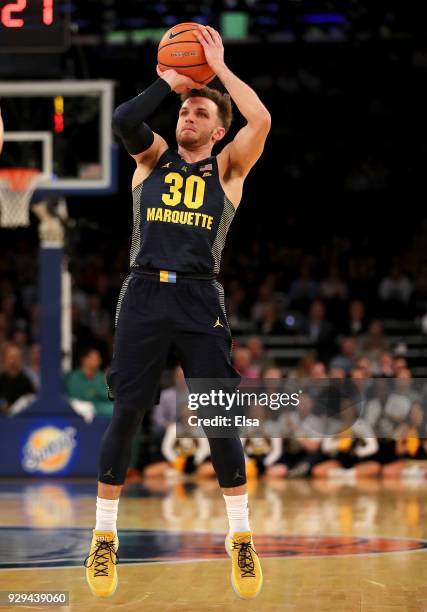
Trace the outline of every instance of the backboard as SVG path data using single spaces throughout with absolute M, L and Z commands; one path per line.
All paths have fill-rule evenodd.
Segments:
M 5 126 L 5 145 L 0 161 L 0 167 L 32 167 L 42 171 L 42 180 L 38 189 L 44 193 L 52 192 L 70 195 L 112 193 L 116 188 L 116 151 L 113 142 L 111 124 L 113 105 L 113 82 L 104 80 L 89 81 L 36 81 L 0 82 L 0 95 L 2 114 Z

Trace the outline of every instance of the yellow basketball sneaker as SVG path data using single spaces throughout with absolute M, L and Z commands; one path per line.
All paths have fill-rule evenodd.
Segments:
M 119 544 L 119 540 L 116 533 L 109 531 L 98 531 L 94 529 L 93 534 L 90 551 L 84 562 L 86 569 L 86 580 L 93 594 L 99 597 L 107 597 L 113 595 L 117 587 L 118 579 L 116 566 L 118 562 L 117 552 Z
M 236 594 L 240 597 L 246 599 L 250 599 L 256 597 L 259 593 L 262 586 L 263 578 L 261 566 L 258 555 L 254 547 L 251 532 L 235 533 L 231 536 L 226 535 L 225 546 L 227 553 L 231 556 L 232 564 L 231 583 Z

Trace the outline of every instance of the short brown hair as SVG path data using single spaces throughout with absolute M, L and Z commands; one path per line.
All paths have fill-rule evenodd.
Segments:
M 221 124 L 227 133 L 233 119 L 233 113 L 231 99 L 229 93 L 222 93 L 218 90 L 207 87 L 204 87 L 200 89 L 194 89 L 180 96 L 182 105 L 187 99 L 194 97 L 203 97 L 212 100 L 217 106 L 218 110 L 218 114 Z

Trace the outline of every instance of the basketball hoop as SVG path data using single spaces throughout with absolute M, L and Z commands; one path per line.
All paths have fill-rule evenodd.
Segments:
M 40 177 L 40 171 L 32 168 L 2 168 L 0 171 L 0 226 L 7 228 L 27 227 L 29 224 L 29 206 L 34 192 Z

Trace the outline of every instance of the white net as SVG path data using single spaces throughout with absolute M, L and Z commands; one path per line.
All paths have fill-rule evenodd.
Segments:
M 30 224 L 29 211 L 30 202 L 40 177 L 40 173 L 37 169 L 19 168 L 11 169 L 0 169 L 0 226 L 7 228 L 27 227 Z

